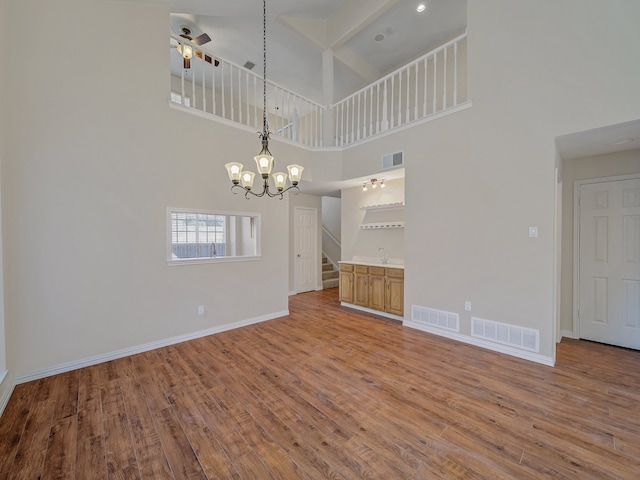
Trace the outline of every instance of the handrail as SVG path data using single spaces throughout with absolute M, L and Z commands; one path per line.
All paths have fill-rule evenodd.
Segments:
M 341 242 L 338 240 L 336 238 L 323 224 L 322 227 L 322 231 L 327 234 L 330 238 L 332 240 L 339 246 L 341 247 Z

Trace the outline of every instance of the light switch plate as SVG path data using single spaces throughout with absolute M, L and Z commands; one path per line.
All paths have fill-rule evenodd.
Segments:
M 529 236 L 530 238 L 534 238 L 538 237 L 538 228 L 536 227 L 529 227 Z

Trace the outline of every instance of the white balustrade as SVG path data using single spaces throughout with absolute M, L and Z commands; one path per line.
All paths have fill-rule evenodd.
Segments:
M 311 147 L 323 147 L 323 115 L 332 115 L 335 128 L 334 146 L 343 146 L 364 140 L 377 134 L 415 122 L 454 108 L 467 101 L 466 86 L 466 55 L 467 37 L 465 33 L 336 103 L 328 108 L 267 80 L 267 117 L 272 134 Z M 263 78 L 246 68 L 230 62 L 179 36 L 171 35 L 172 99 L 184 106 L 217 116 L 261 131 L 263 112 Z M 193 53 L 189 68 L 185 68 L 177 46 L 192 47 Z
M 391 129 L 400 127 L 456 107 L 466 101 L 466 32 L 443 45 L 338 102 L 330 107 L 334 115 L 335 133 L 335 146 L 343 146 L 356 142 Z
M 171 78 L 172 100 L 185 106 L 235 122 L 261 131 L 263 114 L 263 77 L 246 68 L 215 55 L 204 46 L 199 46 L 181 37 L 171 34 Z M 267 117 L 272 135 L 277 136 L 312 147 L 323 146 L 322 118 L 325 107 L 267 80 Z M 184 68 L 182 54 L 178 51 L 177 46 L 191 47 L 193 52 L 189 68 Z

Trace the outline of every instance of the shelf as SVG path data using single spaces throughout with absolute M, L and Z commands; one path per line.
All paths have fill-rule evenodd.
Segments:
M 377 205 L 373 205 L 363 206 L 359 208 L 362 210 L 372 211 L 375 210 L 396 210 L 403 209 L 405 206 L 404 202 L 397 202 L 395 203 L 381 204 Z
M 360 225 L 360 229 L 379 229 L 400 228 L 404 228 L 406 222 L 402 221 L 396 221 L 392 222 L 385 222 L 365 223 Z

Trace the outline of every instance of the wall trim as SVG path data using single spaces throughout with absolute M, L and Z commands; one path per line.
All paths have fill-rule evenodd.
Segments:
M 61 364 L 21 375 L 16 376 L 15 380 L 15 384 L 20 384 L 58 374 L 136 354 L 195 339 L 255 324 L 289 315 L 289 309 L 211 328 L 164 339 L 93 356 L 78 360 Z
M 404 317 L 389 313 L 356 305 L 351 303 L 341 302 L 340 305 L 346 307 L 350 308 L 364 312 L 380 316 L 395 320 L 402 321 L 404 320 Z
M 13 392 L 16 384 L 14 379 L 7 374 L 10 372 L 6 371 L 0 372 L 0 386 L 6 381 L 6 386 L 3 386 L 2 392 L 0 395 L 0 417 L 4 411 Z
M 483 340 L 454 332 L 447 331 L 438 329 L 416 322 L 405 320 L 402 325 L 429 333 L 483 348 L 534 362 L 552 367 L 556 364 L 553 358 L 535 353 L 524 351 L 499 344 Z

